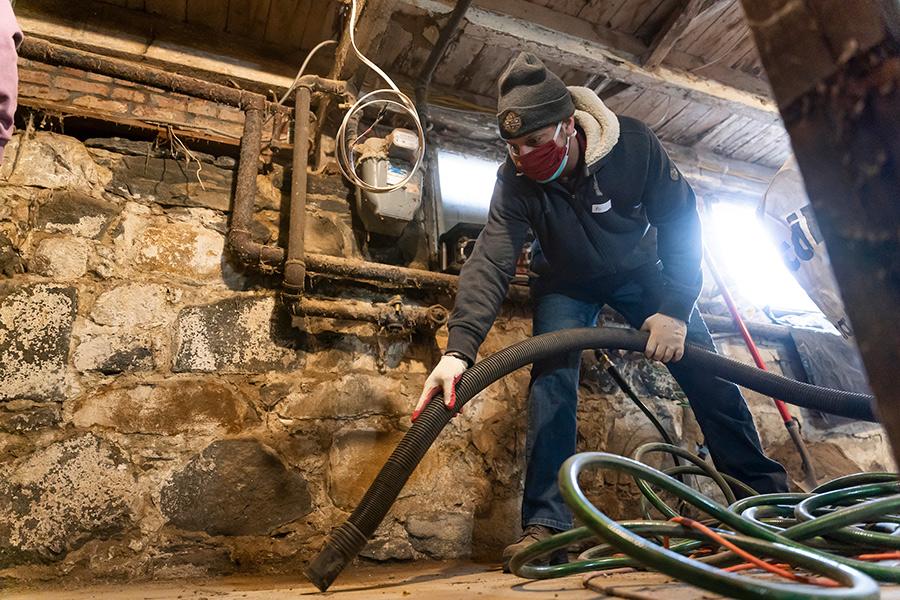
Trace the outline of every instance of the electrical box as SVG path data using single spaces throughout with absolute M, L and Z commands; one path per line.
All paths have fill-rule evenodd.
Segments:
M 404 186 L 390 192 L 376 193 L 357 188 L 356 199 L 358 216 L 368 232 L 391 236 L 399 236 L 408 223 L 413 220 L 421 205 L 423 177 L 420 169 Z M 367 184 L 380 187 L 396 184 L 405 179 L 412 169 L 419 149 L 417 136 L 414 132 L 403 129 L 395 129 L 386 138 L 374 138 L 367 141 L 363 148 L 358 170 L 360 176 Z

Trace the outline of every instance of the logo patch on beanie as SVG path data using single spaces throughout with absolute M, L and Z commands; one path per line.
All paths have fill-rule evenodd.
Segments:
M 512 111 L 506 113 L 503 119 L 503 127 L 506 132 L 512 134 L 516 133 L 522 126 L 522 119 L 518 114 Z

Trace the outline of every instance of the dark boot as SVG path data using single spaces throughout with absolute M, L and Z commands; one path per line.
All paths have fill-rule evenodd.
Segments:
M 546 539 L 560 532 L 556 530 L 542 525 L 528 525 L 524 530 L 518 541 L 507 546 L 504 550 L 502 555 L 503 563 L 503 573 L 510 573 L 510 561 L 514 555 L 535 543 Z M 568 562 L 567 552 L 565 548 L 556 551 L 548 557 L 541 558 L 536 564 L 551 565 L 556 565 Z

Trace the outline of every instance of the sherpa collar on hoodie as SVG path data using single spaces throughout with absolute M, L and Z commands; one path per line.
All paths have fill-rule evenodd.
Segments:
M 568 86 L 576 109 L 575 116 L 576 123 L 583 129 L 586 139 L 585 168 L 589 173 L 595 165 L 610 152 L 618 141 L 620 131 L 618 118 L 603 102 L 593 90 L 585 87 Z

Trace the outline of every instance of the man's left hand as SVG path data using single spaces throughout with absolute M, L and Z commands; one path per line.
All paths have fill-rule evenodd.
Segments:
M 684 353 L 684 346 L 686 334 L 686 322 L 660 313 L 656 313 L 646 319 L 640 330 L 651 333 L 644 353 L 647 358 L 658 360 L 666 363 L 671 361 L 676 362 L 680 360 Z

